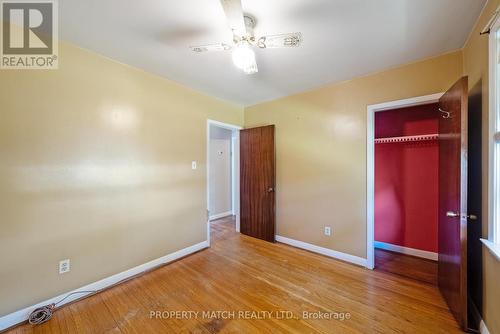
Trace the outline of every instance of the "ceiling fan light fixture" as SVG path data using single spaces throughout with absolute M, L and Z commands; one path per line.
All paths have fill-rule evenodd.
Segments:
M 235 66 L 243 71 L 248 74 L 256 73 L 258 71 L 257 68 L 255 56 L 255 52 L 252 49 L 251 45 L 246 41 L 239 41 L 232 51 L 232 59 Z
M 301 46 L 302 36 L 300 32 L 275 35 L 266 35 L 256 38 L 254 34 L 254 29 L 256 22 L 254 17 L 243 12 L 242 0 L 220 0 L 229 27 L 232 33 L 233 39 L 231 44 L 219 43 L 208 44 L 190 47 L 193 52 L 200 53 L 215 51 L 221 51 L 232 50 L 232 60 L 235 66 L 247 74 L 253 74 L 258 72 L 258 68 L 255 55 L 253 48 L 257 47 L 262 49 L 277 48 L 288 48 Z
M 247 74 L 253 74 L 258 72 L 258 68 L 256 63 L 254 62 L 253 64 L 248 66 L 244 68 L 243 69 L 244 73 Z

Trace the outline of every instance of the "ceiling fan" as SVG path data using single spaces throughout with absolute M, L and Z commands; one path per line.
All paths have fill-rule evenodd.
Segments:
M 302 35 L 300 32 L 284 34 L 264 36 L 257 38 L 254 35 L 255 19 L 249 15 L 244 14 L 242 8 L 241 0 L 220 0 L 228 22 L 233 34 L 233 41 L 234 45 L 230 45 L 223 43 L 209 44 L 190 47 L 192 51 L 199 53 L 213 51 L 221 51 L 232 50 L 232 59 L 235 66 L 242 70 L 247 74 L 252 74 L 258 72 L 258 69 L 255 57 L 255 53 L 252 48 L 257 47 L 265 49 L 268 48 L 299 47 L 302 41 Z

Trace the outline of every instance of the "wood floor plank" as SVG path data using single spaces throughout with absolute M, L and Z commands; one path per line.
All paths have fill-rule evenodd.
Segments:
M 211 248 L 200 252 L 58 310 L 49 322 L 35 327 L 28 325 L 19 326 L 8 333 L 213 333 L 449 333 L 461 333 L 439 292 L 435 286 L 390 273 L 373 271 L 278 243 L 273 244 L 236 233 L 233 219 L 227 218 L 212 223 L 211 233 L 212 243 Z M 303 318 L 303 311 L 312 314 L 349 313 L 350 319 L 343 320 Z M 196 317 L 152 317 L 151 312 L 185 311 L 198 312 Z M 264 312 L 273 312 L 271 316 L 261 319 L 249 316 L 241 318 L 239 312 Z M 210 317 L 202 316 L 204 311 L 226 311 L 226 316 Z M 279 312 L 288 312 L 292 318 L 278 317 Z M 228 316 L 233 311 L 234 317 Z
M 375 266 L 376 270 L 383 271 L 403 276 L 430 284 L 437 285 L 437 277 L 438 265 L 437 261 L 430 260 L 393 252 L 381 249 L 375 249 Z

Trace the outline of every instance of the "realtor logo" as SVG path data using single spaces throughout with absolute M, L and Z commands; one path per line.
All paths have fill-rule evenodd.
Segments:
M 1 56 L 0 69 L 57 69 L 58 65 L 58 45 L 57 4 L 56 0 L 39 0 L 31 1 L 1 0 L 1 6 L 2 30 L 1 39 Z

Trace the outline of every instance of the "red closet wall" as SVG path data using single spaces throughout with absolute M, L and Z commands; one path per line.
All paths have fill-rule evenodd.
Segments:
M 439 152 L 437 140 L 426 142 L 375 144 L 375 240 L 390 244 L 433 252 L 437 252 L 438 190 L 438 160 Z M 429 134 L 438 133 L 438 104 L 429 105 L 379 112 L 375 113 L 375 138 Z

